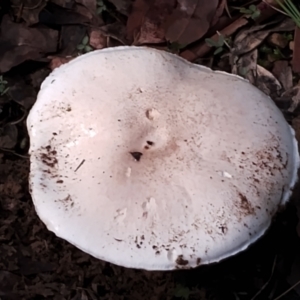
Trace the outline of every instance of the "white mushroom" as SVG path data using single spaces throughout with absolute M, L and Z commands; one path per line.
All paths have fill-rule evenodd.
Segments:
M 55 70 L 43 83 L 37 100 L 31 111 L 27 121 L 31 144 L 31 170 L 30 177 L 31 193 L 38 215 L 51 231 L 86 252 L 100 259 L 127 267 L 155 270 L 169 270 L 177 268 L 189 268 L 218 261 L 242 251 L 264 234 L 278 208 L 287 202 L 297 178 L 299 159 L 297 145 L 293 131 L 271 99 L 242 78 L 211 70 L 188 62 L 170 53 L 142 47 L 117 47 L 93 52 L 79 57 Z

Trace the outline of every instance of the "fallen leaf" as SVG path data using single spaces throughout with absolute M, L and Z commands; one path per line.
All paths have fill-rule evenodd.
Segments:
M 233 45 L 231 52 L 233 56 L 239 56 L 248 52 L 258 47 L 265 39 L 267 37 L 273 32 L 288 31 L 292 31 L 295 25 L 293 21 L 289 18 L 285 18 L 284 20 L 278 23 L 279 19 L 263 25 L 254 26 L 249 29 L 242 31 L 238 33 L 234 40 Z M 262 30 L 267 27 L 269 29 Z
M 214 16 L 211 22 L 211 27 L 213 27 L 220 19 L 220 18 L 222 15 L 226 6 L 227 2 L 227 0 L 219 0 L 219 3 L 214 15 Z
M 77 54 L 77 46 L 81 43 L 83 39 L 86 34 L 86 27 L 81 25 L 64 25 L 61 30 L 60 37 L 59 48 L 59 52 L 60 56 L 72 56 L 76 54 Z
M 49 64 L 49 67 L 52 71 L 57 68 L 61 66 L 61 65 L 66 63 L 72 60 L 74 58 L 72 57 L 55 57 L 51 56 L 49 57 L 51 60 Z
M 230 50 L 230 60 L 234 71 L 234 65 L 239 61 L 241 56 L 246 54 L 257 48 L 272 32 L 289 31 L 294 27 L 294 22 L 286 17 L 284 20 L 278 23 L 278 20 L 273 21 L 264 25 L 254 26 L 249 29 L 244 30 L 239 32 L 234 39 L 233 44 Z
M 123 46 L 124 44 L 117 40 L 111 37 L 108 37 L 107 40 L 107 47 L 114 47 Z
M 89 24 L 91 24 L 95 26 L 100 26 L 104 24 L 104 23 L 101 17 L 97 14 L 97 10 L 96 1 L 92 0 L 78 0 L 78 5 L 75 6 L 73 10 L 74 12 L 78 13 L 83 16 L 84 16 L 89 19 Z
M 168 19 L 166 23 L 166 38 L 170 43 L 176 42 L 181 45 L 187 45 L 194 42 L 204 36 L 208 30 L 216 13 L 219 4 L 219 0 L 177 0 L 177 6 L 176 8 Z
M 44 0 L 11 0 L 11 7 L 13 11 L 13 12 L 17 19 L 23 19 L 26 23 L 28 26 L 36 24 L 39 22 L 39 16 L 40 12 L 44 9 L 48 1 Z
M 0 128 L 0 148 L 11 149 L 15 147 L 17 143 L 18 131 L 16 126 L 14 125 L 7 125 L 2 128 Z
M 37 90 L 39 90 L 42 83 L 49 74 L 50 72 L 48 68 L 44 68 L 37 70 L 29 75 L 32 87 Z
M 274 47 L 284 48 L 286 47 L 288 43 L 288 39 L 282 34 L 278 33 L 274 33 L 269 36 L 268 41 L 271 45 L 276 46 Z
M 3 73 L 20 64 L 27 60 L 35 60 L 44 57 L 46 53 L 53 52 L 57 52 L 58 32 L 55 30 L 37 26 L 33 28 L 29 28 L 23 23 L 19 24 L 12 22 L 6 14 L 2 20 L 1 26 L 0 49 L 0 73 Z
M 47 8 L 47 10 L 43 10 L 40 14 L 39 16 L 40 22 L 41 23 L 49 25 L 58 25 L 85 24 L 89 24 L 91 19 L 90 20 L 90 16 L 86 16 L 82 14 L 77 12 L 73 9 L 65 9 L 52 3 L 48 3 Z
M 289 65 L 288 61 L 283 60 L 279 60 L 274 62 L 274 66 L 272 70 L 272 72 L 282 85 L 284 89 L 284 90 L 288 90 L 292 88 L 293 86 L 293 76 L 291 67 Z
M 269 95 L 272 99 L 280 96 L 282 91 L 282 87 L 280 83 L 271 72 L 259 65 L 257 65 L 257 72 L 255 84 L 257 88 L 258 88 L 267 95 Z
M 296 27 L 294 36 L 294 40 L 293 55 L 292 62 L 293 71 L 296 73 L 300 73 L 300 28 L 298 27 Z
M 75 2 L 80 4 L 86 7 L 92 12 L 96 13 L 97 5 L 97 1 L 95 0 L 75 0 Z
M 255 49 L 240 57 L 238 61 L 233 66 L 230 73 L 239 75 L 245 78 L 254 85 L 255 85 L 257 78 L 257 63 L 258 53 L 257 49 Z
M 93 28 L 91 28 L 89 32 L 89 38 L 90 36 L 89 42 L 90 46 L 91 46 L 95 49 L 102 49 L 107 47 L 107 37 L 103 32 L 101 29 Z
M 297 110 L 298 110 L 300 102 L 300 85 L 298 82 L 298 84 L 285 91 L 282 95 L 280 100 L 281 100 L 282 103 L 284 101 L 286 104 L 285 110 L 291 113 L 293 113 Z
M 202 58 L 212 50 L 209 46 L 205 41 L 201 41 L 181 52 L 180 56 L 190 61 L 194 61 L 198 58 Z M 243 16 L 241 16 L 228 25 L 227 24 L 223 27 L 216 29 L 225 37 L 230 37 L 235 33 L 241 28 L 249 23 L 249 19 L 248 19 Z M 277 12 L 269 6 L 262 2 L 257 5 L 257 8 L 261 11 L 261 15 L 256 21 L 259 23 L 264 21 L 275 15 Z M 219 35 L 216 33 L 209 37 L 216 42 L 219 38 Z
M 116 8 L 118 12 L 127 16 L 129 15 L 131 6 L 133 1 L 131 0 L 109 0 Z
M 74 0 L 51 0 L 51 4 L 52 3 L 65 8 L 72 8 L 74 4 Z
M 32 86 L 25 82 L 25 80 L 19 79 L 18 81 L 11 85 L 10 89 L 9 89 L 8 93 L 11 99 L 22 106 L 26 109 L 29 109 L 34 103 L 36 99 L 36 92 Z
M 127 25 L 127 33 L 126 37 L 129 41 L 135 45 L 148 44 L 152 44 L 165 42 L 165 31 L 164 26 L 167 16 L 169 16 L 175 6 L 175 0 L 155 0 L 151 2 L 146 0 L 136 0 L 132 7 L 132 11 L 128 18 Z
M 125 45 L 129 44 L 129 42 L 126 38 L 126 27 L 120 22 L 114 22 L 116 23 L 109 24 L 101 27 L 101 29 L 106 36 L 109 37 L 110 37 L 118 41 L 122 44 Z

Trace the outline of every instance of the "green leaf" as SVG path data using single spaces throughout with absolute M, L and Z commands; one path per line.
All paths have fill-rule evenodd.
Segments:
M 223 47 L 220 47 L 216 49 L 213 54 L 216 55 L 222 52 L 223 51 Z
M 187 300 L 189 298 L 190 292 L 189 288 L 182 285 L 177 285 L 175 290 L 173 294 L 176 298 L 179 298 Z
M 295 6 L 291 0 L 276 0 L 276 1 L 287 15 L 295 22 L 298 27 L 300 27 L 300 13 L 299 9 Z
M 253 20 L 257 19 L 260 15 L 261 14 L 260 10 L 258 10 L 254 12 L 251 16 L 251 17 Z
M 225 39 L 223 35 L 220 35 L 218 41 L 216 41 L 212 39 L 208 38 L 209 39 L 205 39 L 206 42 L 209 46 L 214 47 L 222 47 L 224 44 Z
M 240 10 L 240 13 L 248 15 L 252 13 L 253 12 L 246 8 L 240 8 L 239 12 Z
M 86 51 L 84 52 L 89 52 L 93 50 L 93 48 L 91 46 L 87 45 L 88 46 L 85 46 L 84 50 Z
M 224 45 L 225 39 L 226 38 L 222 35 L 219 36 L 218 45 L 219 47 Z
M 80 43 L 77 47 L 78 50 L 83 50 L 85 47 L 85 45 L 81 44 Z
M 83 38 L 82 43 L 83 45 L 87 45 L 89 41 L 89 37 L 87 35 Z
M 103 7 L 98 7 L 96 11 L 98 15 L 102 13 L 104 11 Z
M 206 38 L 205 41 L 206 42 L 208 46 L 213 47 L 217 47 L 218 46 L 218 42 L 217 42 L 210 38 Z
M 2 96 L 8 92 L 9 88 L 9 87 L 5 88 L 4 90 L 0 89 L 1 91 L 0 92 L 1 96 Z

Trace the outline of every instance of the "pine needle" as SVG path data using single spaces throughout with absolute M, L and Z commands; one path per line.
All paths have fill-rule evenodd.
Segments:
M 298 8 L 293 4 L 292 0 L 276 0 L 276 1 L 278 4 L 283 10 L 296 24 L 300 29 L 300 12 Z

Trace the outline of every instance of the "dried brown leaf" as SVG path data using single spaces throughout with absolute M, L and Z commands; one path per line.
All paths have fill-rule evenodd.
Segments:
M 282 34 L 278 33 L 274 33 L 269 36 L 268 41 L 271 45 L 276 46 L 274 47 L 284 48 L 286 47 L 288 43 L 288 39 Z
M 208 30 L 216 14 L 217 9 L 219 4 L 219 0 L 177 0 L 178 4 L 176 8 L 168 19 L 166 25 L 166 39 L 171 42 L 175 42 L 181 45 L 187 45 L 201 38 Z
M 282 91 L 282 87 L 280 83 L 270 71 L 259 65 L 257 65 L 257 73 L 255 85 L 263 92 L 267 95 L 274 99 L 280 96 Z
M 90 10 L 92 12 L 96 13 L 97 3 L 97 1 L 95 0 L 75 0 L 75 2 L 80 4 L 84 6 Z
M 267 37 L 273 32 L 289 31 L 293 30 L 295 26 L 294 22 L 291 19 L 287 18 L 282 21 L 278 23 L 281 20 L 276 20 L 264 25 L 254 26 L 249 29 L 239 32 L 235 38 L 233 43 L 232 52 L 233 56 L 239 56 L 253 50 L 259 46 L 265 39 Z M 269 29 L 262 30 L 267 27 Z
M 257 63 L 258 53 L 257 49 L 255 49 L 239 58 L 239 59 L 236 64 L 234 64 L 232 68 L 231 73 L 239 75 L 245 77 L 250 82 L 255 85 L 257 78 Z
M 56 30 L 41 27 L 29 28 L 24 24 L 18 24 L 11 21 L 7 15 L 2 18 L 1 28 L 2 34 L 0 38 L 0 73 L 3 73 L 27 60 L 35 60 L 44 57 L 45 53 L 57 51 L 58 33 Z
M 56 68 L 57 68 L 66 63 L 72 60 L 74 58 L 72 57 L 56 57 L 50 56 L 51 62 L 49 63 L 49 67 L 52 71 Z
M 274 62 L 274 66 L 273 67 L 272 72 L 275 76 L 280 82 L 285 90 L 288 90 L 292 88 L 293 86 L 293 76 L 291 67 L 289 65 L 288 61 L 283 60 L 279 60 Z
M 97 28 L 91 28 L 89 32 L 89 44 L 95 49 L 102 49 L 107 47 L 107 36 L 105 35 L 104 34 L 102 30 Z
M 219 3 L 217 8 L 215 12 L 215 14 L 211 22 L 211 27 L 215 25 L 220 19 L 220 18 L 222 15 L 226 6 L 227 2 L 227 0 L 219 0 Z
M 98 15 L 96 9 L 97 11 L 96 1 L 92 0 L 78 0 L 78 3 L 81 5 L 77 5 L 75 6 L 73 11 L 89 19 L 89 23 L 95 26 L 100 26 L 104 24 L 104 23 L 100 15 Z
M 202 58 L 212 50 L 206 42 L 202 41 L 187 49 L 179 54 L 184 58 L 190 61 L 194 61 L 198 58 Z M 242 17 L 233 20 L 233 22 L 224 26 L 226 27 L 217 28 L 221 35 L 227 37 L 231 36 L 237 32 L 237 30 L 241 28 L 249 23 L 249 19 L 246 18 Z M 261 10 L 261 14 L 257 21 L 259 23 L 270 18 L 277 13 L 270 7 L 264 3 L 258 3 L 257 8 Z M 209 37 L 216 42 L 219 38 L 219 35 L 216 33 Z
M 118 41 L 122 44 L 125 45 L 129 44 L 129 42 L 126 38 L 126 27 L 120 22 L 114 22 L 116 23 L 109 24 L 105 26 L 102 26 L 101 29 L 106 36 L 114 39 Z
M 132 11 L 128 18 L 127 25 L 127 39 L 135 45 L 158 43 L 165 42 L 165 33 L 164 24 L 167 18 L 171 13 L 175 6 L 175 0 L 155 0 L 151 2 L 146 0 L 136 0 L 132 7 Z
M 294 43 L 293 54 L 292 63 L 293 71 L 296 73 L 300 73 L 300 28 L 298 27 L 296 27 L 294 37 Z
M 75 0 L 51 0 L 51 3 L 53 3 L 59 6 L 67 8 L 72 8 L 74 4 Z
M 49 74 L 50 72 L 48 68 L 44 68 L 37 70 L 29 75 L 31 83 L 31 88 L 38 89 L 40 89 L 40 87 L 42 83 Z M 28 87 L 28 84 L 27 85 Z
M 18 81 L 10 85 L 10 89 L 9 89 L 8 93 L 11 99 L 22 106 L 26 109 L 29 109 L 34 103 L 36 99 L 36 92 L 32 86 L 25 82 L 25 80 L 18 80 Z
M 6 125 L 5 127 L 1 128 L 0 129 L 0 148 L 2 148 L 11 149 L 15 147 L 17 143 L 18 131 L 16 126 L 14 125 Z
M 211 48 L 206 42 L 202 42 L 198 44 L 200 45 L 195 46 L 183 51 L 181 54 L 182 57 L 190 61 L 194 61 L 197 58 L 201 58 L 211 50 Z M 248 24 L 248 20 L 245 18 L 239 18 L 231 24 L 222 30 L 220 33 L 223 36 L 228 37 L 232 35 L 239 29 L 245 25 Z M 211 39 L 216 42 L 218 41 L 220 36 L 216 33 L 209 39 Z
M 280 100 L 286 104 L 287 108 L 285 107 L 288 112 L 293 113 L 297 110 L 298 110 L 300 102 L 300 85 L 298 82 L 298 84 L 285 91 L 282 95 Z M 299 224 L 299 229 L 300 227 L 300 222 Z
M 52 4 L 54 3 L 48 3 L 47 10 L 43 10 L 40 14 L 39 18 L 41 23 L 52 25 L 85 24 L 90 24 L 91 22 L 92 16 L 90 12 L 83 6 L 80 6 L 84 9 L 79 8 L 79 5 L 75 6 L 70 9 L 66 9 L 62 7 L 55 5 Z M 77 10 L 78 12 L 75 11 Z
M 78 50 L 77 51 L 77 46 L 81 43 L 86 33 L 86 27 L 81 25 L 64 25 L 61 30 L 59 47 L 60 51 L 59 54 L 62 56 L 72 56 L 76 54 Z
M 42 10 L 43 10 L 47 3 L 47 1 L 45 0 L 11 0 L 11 7 L 17 19 L 23 19 L 26 23 L 28 26 L 36 24 L 39 22 L 39 15 Z
M 131 0 L 109 0 L 109 2 L 113 3 L 116 8 L 118 12 L 127 16 L 129 15 L 131 6 L 133 1 Z

